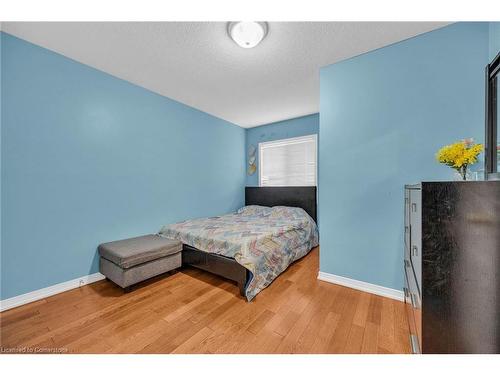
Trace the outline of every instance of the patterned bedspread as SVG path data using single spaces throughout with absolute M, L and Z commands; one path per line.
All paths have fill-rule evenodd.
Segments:
M 304 256 L 314 247 L 318 245 L 318 231 L 317 226 L 313 219 L 301 208 L 278 206 L 272 208 L 260 206 L 246 206 L 234 213 L 220 216 L 190 220 L 165 226 L 160 230 L 159 235 L 169 238 L 175 239 L 200 250 L 233 258 L 240 264 L 252 272 L 252 276 L 246 287 L 246 296 L 249 301 L 258 293 L 265 288 L 294 261 Z

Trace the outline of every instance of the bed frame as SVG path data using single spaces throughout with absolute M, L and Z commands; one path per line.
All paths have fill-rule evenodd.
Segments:
M 298 207 L 302 208 L 317 222 L 317 187 L 245 187 L 245 205 L 282 206 Z M 245 289 L 247 284 L 252 277 L 251 272 L 242 266 L 234 259 L 216 254 L 208 253 L 187 245 L 183 245 L 182 258 L 183 265 L 189 265 L 212 273 L 234 281 L 238 284 L 241 296 L 245 296 Z

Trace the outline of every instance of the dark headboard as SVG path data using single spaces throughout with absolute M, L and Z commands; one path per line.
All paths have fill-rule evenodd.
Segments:
M 310 187 L 245 187 L 245 205 L 281 206 L 299 207 L 303 209 L 317 222 L 317 205 L 316 196 L 317 189 L 314 185 Z

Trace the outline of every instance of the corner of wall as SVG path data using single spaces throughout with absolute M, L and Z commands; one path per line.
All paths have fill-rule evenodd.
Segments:
M 244 202 L 245 171 L 244 166 L 245 130 L 237 125 L 208 114 L 6 33 L 1 33 L 1 130 L 1 213 L 3 226 L 1 236 L 1 300 L 7 299 L 97 272 L 98 264 L 97 245 L 103 242 L 155 232 L 162 225 L 195 217 L 212 216 L 237 210 Z M 27 227 L 31 227 L 30 236 L 20 235 Z M 52 259 L 58 259 L 59 268 L 54 269 Z
M 312 114 L 290 119 L 262 125 L 255 127 L 245 129 L 245 162 L 246 186 L 259 186 L 258 175 L 258 154 L 256 157 L 257 171 L 252 175 L 247 175 L 248 159 L 247 150 L 251 144 L 258 148 L 258 144 L 261 142 L 297 137 L 313 134 L 319 134 L 319 113 Z
M 420 181 L 439 181 L 452 179 L 452 171 L 435 162 L 434 155 L 438 148 L 455 140 L 471 137 L 482 139 L 484 132 L 484 69 L 495 38 L 488 44 L 488 34 L 495 36 L 497 24 L 463 22 L 450 25 L 380 49 L 322 68 L 320 72 L 320 131 L 319 216 L 322 230 L 320 238 L 321 253 L 320 268 L 322 272 L 399 290 L 403 285 L 402 250 L 404 224 L 402 215 L 403 185 Z

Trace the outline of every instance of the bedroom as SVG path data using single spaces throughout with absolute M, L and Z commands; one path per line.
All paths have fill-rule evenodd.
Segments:
M 498 282 L 499 197 L 496 80 L 500 42 L 499 21 L 401 22 L 277 21 L 237 22 L 231 16 L 220 21 L 76 22 L 18 22 L 20 17 L 1 20 L 1 343 L 2 353 L 325 354 L 499 353 Z M 451 144 L 476 153 L 462 169 L 435 159 L 441 147 Z

